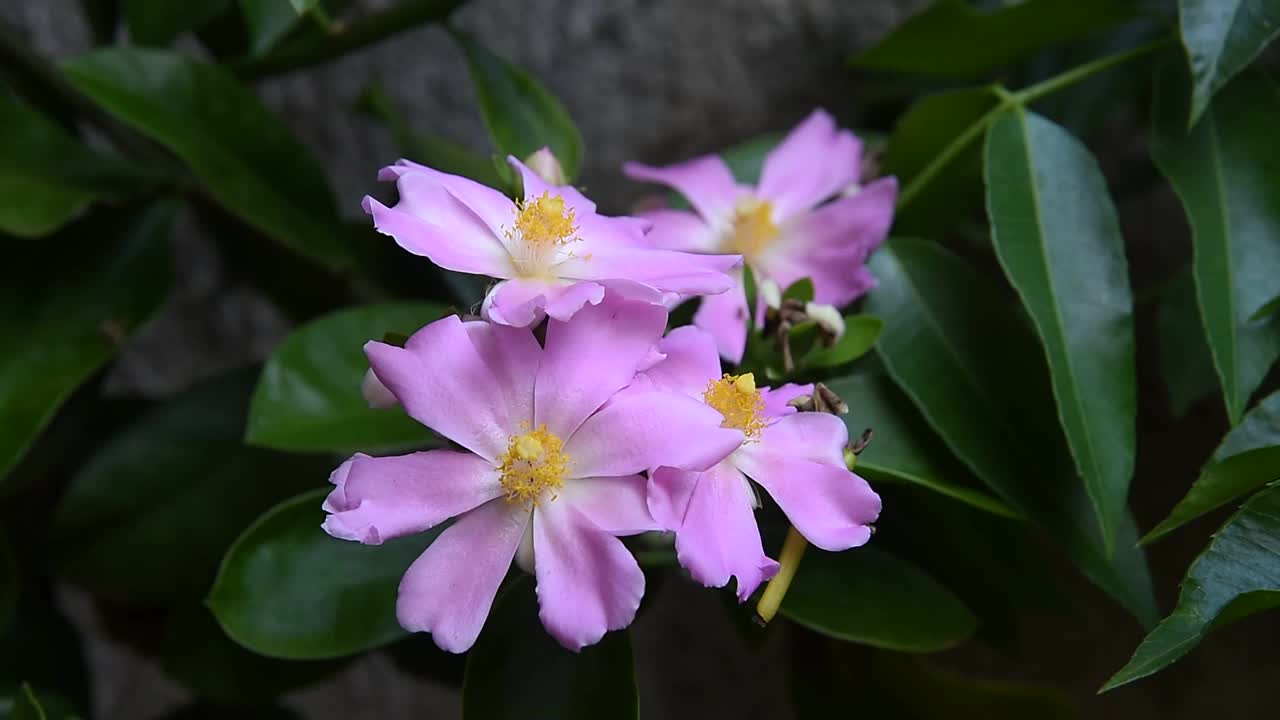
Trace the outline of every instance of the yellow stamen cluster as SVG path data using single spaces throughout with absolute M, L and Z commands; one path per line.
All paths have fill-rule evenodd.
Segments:
M 536 245 L 561 245 L 572 241 L 577 228 L 574 224 L 574 212 L 571 208 L 566 212 L 565 203 L 559 195 L 553 196 L 547 191 L 540 196 L 529 201 L 518 203 L 518 211 L 515 222 L 515 226 L 524 242 Z
M 736 204 L 732 220 L 732 233 L 727 239 L 727 251 L 749 256 L 756 254 L 779 235 L 780 230 L 773 220 L 771 203 L 747 195 Z
M 562 487 L 571 458 L 563 451 L 563 441 L 547 429 L 544 424 L 533 430 L 510 438 L 507 450 L 500 458 L 501 483 L 507 502 L 536 506 L 547 491 L 552 491 L 555 500 L 554 491 Z
M 755 383 L 754 375 L 750 372 L 737 376 L 726 374 L 720 379 L 710 381 L 703 395 L 704 402 L 721 413 L 724 418 L 722 427 L 736 429 L 744 433 L 748 441 L 753 441 L 758 439 L 766 424 L 763 418 L 764 400 Z

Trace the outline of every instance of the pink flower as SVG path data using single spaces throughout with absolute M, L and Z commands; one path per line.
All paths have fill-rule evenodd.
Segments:
M 842 455 L 848 439 L 844 422 L 831 414 L 798 411 L 786 404 L 793 398 L 812 392 L 812 387 L 789 384 L 773 389 L 756 387 L 752 374 L 722 376 L 714 340 L 696 327 L 682 327 L 672 331 L 657 347 L 666 358 L 641 374 L 628 392 L 651 392 L 657 389 L 675 390 L 715 408 L 723 419 L 723 426 L 742 431 L 745 439 L 735 451 L 709 469 L 662 467 L 651 473 L 648 489 L 648 505 L 653 517 L 663 528 L 675 532 L 678 558 L 697 580 L 708 586 L 723 586 L 736 576 L 738 598 L 744 602 L 761 583 L 776 574 L 779 565 L 764 554 L 753 510 L 758 503 L 748 478 L 763 486 L 806 540 L 824 550 L 838 551 L 866 544 L 881 507 L 880 498 L 863 479 L 848 470 Z
M 513 156 L 508 160 L 523 176 L 524 199 L 516 203 L 491 187 L 403 160 L 380 171 L 380 180 L 396 180 L 401 199 L 391 208 L 367 196 L 362 205 L 379 231 L 394 238 L 401 247 L 451 271 L 491 276 L 500 280 L 485 297 L 481 312 L 495 323 L 520 327 L 536 324 L 545 316 L 565 321 L 586 304 L 600 304 L 608 288 L 627 298 L 658 304 L 678 294 L 715 294 L 731 289 L 736 282 L 727 273 L 742 262 L 737 256 L 709 257 L 655 248 L 643 239 L 649 222 L 631 217 L 608 217 L 595 213 L 596 205 L 570 186 L 553 187 Z
M 683 194 L 695 211 L 657 210 L 643 214 L 655 224 L 648 237 L 655 247 L 704 253 L 740 253 L 760 282 L 767 279 L 784 288 L 805 277 L 813 278 L 816 302 L 843 307 L 875 286 L 875 279 L 864 266 L 867 255 L 884 241 L 891 222 L 898 188 L 896 178 L 883 178 L 858 188 L 862 143 L 849 131 L 839 130 L 830 114 L 817 109 L 766 156 L 759 183 L 754 188 L 737 184 L 724 160 L 713 154 L 662 168 L 627 162 L 623 170 L 630 178 L 666 184 Z M 740 288 L 703 299 L 693 322 L 713 335 L 721 355 L 733 363 L 740 362 L 745 347 L 747 314 L 745 292 Z
M 742 432 L 721 427 L 721 417 L 711 408 L 679 393 L 656 388 L 618 393 L 632 382 L 638 370 L 660 359 L 653 350 L 667 320 L 663 307 L 611 298 L 583 309 L 569 321 L 550 320 L 542 348 L 530 330 L 447 317 L 418 330 L 402 348 L 375 341 L 364 346 L 373 371 L 411 416 L 464 449 L 434 450 L 393 457 L 352 456 L 333 473 L 324 529 L 335 537 L 371 544 L 425 530 L 452 517 L 458 517 L 408 569 L 398 589 L 397 616 L 406 630 L 430 632 L 441 649 L 460 653 L 473 645 L 512 560 L 536 577 L 541 621 L 558 641 L 573 651 L 598 641 L 606 631 L 629 625 L 645 588 L 643 573 L 617 537 L 657 529 L 646 505 L 646 480 L 638 473 L 660 464 L 705 471 L 742 443 Z

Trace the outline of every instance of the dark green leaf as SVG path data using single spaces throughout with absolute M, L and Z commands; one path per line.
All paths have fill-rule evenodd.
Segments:
M 1253 319 L 1258 310 L 1275 297 L 1277 289 L 1276 267 L 1280 267 L 1280 137 L 1274 133 L 1274 118 L 1280 115 L 1280 91 L 1260 72 L 1245 73 L 1221 91 L 1190 134 L 1185 129 L 1187 99 L 1180 72 L 1165 72 L 1159 77 L 1154 105 L 1151 150 L 1153 159 L 1177 192 L 1192 225 L 1194 245 L 1193 267 L 1201 316 L 1232 423 L 1238 422 L 1253 391 L 1280 354 L 1280 324 L 1275 317 Z
M 336 207 L 322 167 L 279 118 L 266 109 L 256 95 L 221 68 L 165 51 L 113 47 L 66 61 L 62 67 L 72 83 L 110 113 L 168 148 L 182 159 L 222 206 L 271 238 L 333 269 L 349 264 L 350 256 Z
M 873 256 L 870 265 L 880 284 L 868 297 L 866 310 L 885 319 L 885 328 L 877 347 L 891 377 L 902 388 L 955 455 L 1017 511 L 1051 535 L 1089 577 L 1145 623 L 1155 618 L 1155 606 L 1144 556 L 1133 546 L 1137 536 L 1131 519 L 1127 518 L 1116 541 L 1114 555 L 1109 556 L 1097 530 L 1097 523 L 1060 439 L 1042 355 L 1021 317 L 1014 312 L 1008 298 L 960 260 L 930 242 L 895 238 Z
M 186 2 L 173 2 L 169 0 L 124 0 L 124 12 L 131 42 L 136 45 L 158 46 L 168 44 L 180 33 L 197 29 L 224 11 L 231 0 L 190 0 Z
M 500 595 L 474 648 L 469 652 L 463 688 L 463 720 L 523 720 L 532 716 L 560 720 L 639 719 L 638 698 L 630 642 L 626 630 L 607 633 L 602 641 L 575 654 L 563 648 L 549 636 L 539 620 L 537 604 L 532 582 L 522 579 Z
M 15 618 L 7 629 L 0 631 L 0 697 L 13 696 L 23 683 L 29 683 L 45 698 L 69 698 L 75 701 L 71 706 L 83 708 L 88 706 L 89 693 L 86 668 L 78 632 L 60 612 L 51 589 L 38 582 L 25 582 Z
M 1163 291 L 1158 308 L 1158 328 L 1160 363 L 1170 411 L 1174 418 L 1183 418 L 1196 402 L 1219 390 L 1219 384 L 1210 350 L 1207 344 L 1196 295 L 1195 281 L 1189 269 L 1176 275 Z
M 173 609 L 166 623 L 166 633 L 161 662 L 165 672 L 203 699 L 241 704 L 268 700 L 288 691 L 307 686 L 337 671 L 344 663 L 340 660 L 284 660 L 265 657 L 245 649 L 228 638 L 206 607 L 192 606 Z
M 12 711 L 8 717 L 12 720 L 47 720 L 47 716 L 43 707 L 32 688 L 26 683 L 22 683 L 18 693 L 14 696 Z
M 241 372 L 198 386 L 149 413 L 108 441 L 80 470 L 58 507 L 51 531 L 52 554 L 60 571 L 99 595 L 123 605 L 163 606 L 182 600 L 197 601 L 208 591 L 222 557 L 235 538 L 264 511 L 283 499 L 322 483 L 331 469 L 328 461 L 245 447 L 241 442 L 253 373 Z
M 919 486 L 982 510 L 1007 517 L 1016 517 L 1016 513 L 1003 502 L 985 491 L 965 483 L 971 476 L 950 454 L 904 396 L 887 377 L 873 375 L 854 375 L 831 381 L 827 384 L 850 407 L 850 412 L 842 417 L 848 427 L 850 438 L 857 438 L 866 428 L 873 431 L 871 442 L 857 460 L 856 472 L 875 482 L 900 482 Z
M 837 367 L 864 355 L 871 350 L 883 329 L 883 321 L 874 316 L 866 315 L 844 315 L 845 332 L 830 348 L 815 344 L 800 360 L 800 367 L 805 368 L 828 368 Z
M 303 720 L 302 716 L 287 708 L 272 705 L 260 706 L 230 705 L 218 705 L 210 703 L 200 703 L 181 707 L 163 716 L 162 720 Z
M 1249 318 L 1253 322 L 1261 319 L 1270 317 L 1280 311 L 1280 295 L 1265 304 Z
M 1280 392 L 1270 395 L 1244 417 L 1243 421 L 1228 434 L 1213 455 L 1188 493 L 1174 508 L 1170 515 L 1144 537 L 1142 543 L 1152 542 L 1184 524 L 1280 478 Z
M 388 331 L 411 333 L 445 313 L 442 307 L 426 303 L 393 303 L 345 309 L 317 319 L 297 329 L 278 346 L 265 365 L 251 404 L 246 439 L 250 444 L 291 451 L 327 451 L 340 452 L 403 449 L 430 444 L 432 435 L 420 424 L 408 417 L 401 408 L 371 409 L 361 393 L 361 382 L 369 366 L 362 349 L 366 342 L 382 339 Z
M 1089 151 L 1066 131 L 1036 114 L 1017 108 L 999 116 L 988 131 L 985 154 L 987 204 L 996 255 L 1031 317 L 1047 356 L 1058 412 L 1072 454 L 1098 516 L 1107 547 L 1111 547 L 1127 512 L 1127 494 L 1134 467 L 1137 404 L 1133 310 L 1124 243 L 1105 179 Z
M 926 96 L 913 104 L 900 118 L 891 135 L 884 155 L 884 174 L 897 176 L 904 190 L 899 199 L 899 213 L 894 219 L 898 233 L 927 233 L 953 231 L 957 222 L 973 214 L 981 204 L 982 153 L 977 129 L 982 118 L 1000 104 L 999 98 L 989 86 L 960 89 Z M 921 177 L 921 172 L 939 159 L 941 152 L 967 132 L 972 136 L 928 178 Z
M 1193 649 L 1213 627 L 1280 604 L 1280 486 L 1273 485 L 1255 495 L 1215 533 L 1210 544 L 1191 566 L 1184 579 L 1176 608 L 1143 641 L 1128 664 L 1114 675 L 1100 691 L 1106 691 L 1160 671 Z
M 145 209 L 92 217 L 67 229 L 56 241 L 8 251 L 0 290 L 0 366 L 0 475 L 3 479 L 72 391 L 113 355 L 119 343 L 157 308 L 168 291 L 171 271 L 168 237 L 175 206 L 160 202 Z
M 841 553 L 829 553 L 810 547 L 781 606 L 782 614 L 801 625 L 838 639 L 888 649 L 910 652 L 935 652 L 956 646 L 972 635 L 976 628 L 976 620 L 968 609 L 948 590 L 912 564 L 873 548 L 861 548 Z
M 251 55 L 261 55 L 274 47 L 279 40 L 291 30 L 302 15 L 316 5 L 316 0 L 239 0 L 240 10 L 248 30 Z
M 452 35 L 464 52 L 483 119 L 497 150 L 523 160 L 543 147 L 549 147 L 561 164 L 567 177 L 572 180 L 581 169 L 583 146 L 581 135 L 563 106 L 526 71 L 505 61 L 464 33 L 455 30 Z
M 1276 0 L 1178 0 L 1179 20 L 1182 43 L 1186 51 L 1193 79 L 1192 98 L 1189 107 L 1184 106 L 1181 123 L 1184 128 L 1197 122 L 1215 94 L 1239 72 L 1247 67 L 1280 30 L 1280 3 Z
M 796 300 L 803 303 L 813 302 L 814 296 L 814 285 L 811 278 L 803 278 L 796 281 L 782 291 L 782 300 Z
M 395 616 L 396 593 L 401 576 L 444 527 L 440 526 L 430 531 L 372 546 L 330 538 L 320 527 L 324 516 L 320 506 L 328 490 L 317 490 L 284 502 L 264 515 L 238 539 L 228 552 L 207 601 L 224 630 L 235 641 L 259 654 L 284 659 L 321 659 L 341 657 L 391 642 L 405 635 Z
M 987 720 L 1067 720 L 1076 716 L 1069 698 L 1062 691 L 1046 686 L 1026 685 L 964 676 L 932 665 L 918 658 L 891 653 L 880 653 L 866 667 L 866 676 L 860 679 L 871 695 L 870 706 L 864 711 L 869 715 L 910 717 L 914 720 L 953 720 L 957 718 L 980 718 Z
M 1041 49 L 1074 39 L 1132 16 L 1134 10 L 1125 3 L 1112 0 L 1030 0 L 1005 6 L 991 12 L 983 12 L 960 0 L 941 0 L 907 21 L 874 46 L 851 60 L 855 67 L 886 71 L 963 78 L 981 76 L 1022 59 Z
M 19 594 L 19 571 L 7 538 L 2 528 L 0 528 L 0 632 L 4 631 L 9 625 L 15 611 Z

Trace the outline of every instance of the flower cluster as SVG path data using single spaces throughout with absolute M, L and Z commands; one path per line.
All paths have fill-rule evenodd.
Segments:
M 759 386 L 751 373 L 725 374 L 719 358 L 739 359 L 748 329 L 739 269 L 743 261 L 777 284 L 812 276 L 817 300 L 844 305 L 873 284 L 862 263 L 886 231 L 895 187 L 891 178 L 858 189 L 859 143 L 819 110 L 770 153 L 758 188 L 738 187 L 719 158 L 705 158 L 662 170 L 629 165 L 631 175 L 667 182 L 684 192 L 699 214 L 658 211 L 643 219 L 600 215 L 592 202 L 564 182 L 549 152 L 511 162 L 524 184 L 519 201 L 467 179 L 404 161 L 382 171 L 399 189 L 395 207 L 364 200 L 377 228 L 405 249 L 447 269 L 496 278 L 475 321 L 449 316 L 416 331 L 402 347 L 377 341 L 364 346 L 371 370 L 365 389 L 372 405 L 396 406 L 457 446 L 392 457 L 353 456 L 332 473 L 324 529 L 334 537 L 373 544 L 453 521 L 408 569 L 399 587 L 397 615 L 406 630 L 430 632 L 441 649 L 462 653 L 474 643 L 512 563 L 535 577 L 542 624 L 561 644 L 575 651 L 632 622 L 644 592 L 644 574 L 619 537 L 652 531 L 674 532 L 679 562 L 707 586 L 726 586 L 732 577 L 742 601 L 779 570 L 763 549 L 753 510 L 760 504 L 752 481 L 767 492 L 806 539 L 829 551 L 865 544 L 880 510 L 879 496 L 845 465 L 846 425 L 834 415 L 797 411 L 794 400 L 814 391 L 810 385 Z M 694 325 L 666 332 L 669 304 L 700 295 L 702 304 Z

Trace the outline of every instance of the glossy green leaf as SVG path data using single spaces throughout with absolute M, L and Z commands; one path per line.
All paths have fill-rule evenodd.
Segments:
M 321 505 L 328 490 L 320 489 L 286 501 L 265 514 L 238 539 L 227 554 L 206 602 L 229 637 L 261 655 L 285 659 L 321 659 L 341 657 L 392 642 L 406 635 L 395 617 L 396 593 L 401 576 L 444 527 L 372 546 L 331 538 L 320 528 L 324 516 Z
M 174 2 L 170 0 L 123 0 L 125 18 L 132 44 L 152 46 L 166 45 L 183 32 L 195 30 L 221 13 L 229 6 L 231 0 L 189 0 L 185 2 Z
M 886 377 L 875 375 L 853 375 L 827 382 L 828 386 L 849 406 L 850 412 L 843 416 L 851 438 L 858 438 L 866 428 L 872 430 L 871 442 L 858 457 L 856 471 L 873 482 L 898 482 L 919 486 L 987 512 L 1007 517 L 1018 517 L 1004 502 L 986 491 L 962 482 L 972 476 L 953 457 L 910 404 L 910 400 Z
M 243 446 L 241 442 L 253 374 L 241 371 L 194 388 L 152 411 L 113 437 L 80 469 L 58 507 L 50 530 L 53 559 L 61 572 L 98 595 L 122 605 L 165 606 L 182 600 L 197 601 L 208 591 L 224 553 L 238 535 L 262 513 L 278 502 L 324 481 L 332 467 L 326 459 L 302 457 Z
M 782 614 L 801 625 L 838 639 L 881 648 L 909 652 L 936 652 L 956 646 L 972 635 L 976 628 L 975 617 L 954 594 L 910 563 L 873 548 L 861 548 L 840 553 L 830 553 L 809 547 L 780 609 Z
M 239 0 L 240 12 L 244 19 L 249 38 L 249 51 L 251 55 L 261 55 L 274 47 L 297 23 L 300 17 L 316 5 L 317 0 Z
M 1255 495 L 1215 533 L 1210 544 L 1191 566 L 1184 578 L 1176 607 L 1141 643 L 1131 660 L 1102 687 L 1104 692 L 1160 671 L 1189 652 L 1215 627 L 1280 604 L 1280 486 L 1273 485 Z
M 1247 67 L 1280 30 L 1280 0 L 1178 0 L 1180 34 L 1193 78 L 1191 104 L 1183 109 L 1182 127 L 1196 124 L 1216 93 L 1238 73 Z
M 828 368 L 837 367 L 864 355 L 871 350 L 883 330 L 883 321 L 876 317 L 868 315 L 848 315 L 843 318 L 845 326 L 844 334 L 829 348 L 816 344 L 800 358 L 800 367 L 805 368 Z
M 1133 309 L 1124 243 L 1105 180 L 1091 153 L 1065 130 L 1037 115 L 1019 108 L 1001 114 L 988 130 L 985 152 L 985 179 L 993 245 L 1001 265 L 1020 296 L 1044 347 L 1060 418 L 1073 458 L 1097 513 L 1107 547 L 1112 545 L 1125 516 L 1135 457 L 1137 403 Z
M 1184 524 L 1280 478 L 1280 391 L 1269 396 L 1246 415 L 1241 423 L 1229 432 L 1217 449 L 1186 496 L 1175 506 L 1170 515 L 1145 536 L 1141 542 L 1152 542 Z
M 812 279 L 806 277 L 796 281 L 782 291 L 781 300 L 796 300 L 803 303 L 813 302 L 814 296 L 814 285 Z
M 539 620 L 533 583 L 522 578 L 500 595 L 477 642 L 468 655 L 463 690 L 463 720 L 524 720 L 533 716 L 560 720 L 639 719 L 638 696 L 629 637 L 626 631 L 608 632 L 600 643 L 584 648 L 580 653 L 569 652 L 549 636 Z
M 173 52 L 113 47 L 64 61 L 63 70 L 72 83 L 112 115 L 166 147 L 184 161 L 218 203 L 264 234 L 332 269 L 348 265 L 350 256 L 336 206 L 322 167 L 277 116 L 268 111 L 255 94 L 218 66 L 208 65 Z
M 899 209 L 894 221 L 897 233 L 951 232 L 958 221 L 975 214 L 982 203 L 982 158 L 980 136 L 974 129 L 983 117 L 999 105 L 999 99 L 991 87 L 973 87 L 928 95 L 911 105 L 898 121 L 889 139 L 884 156 L 884 174 L 898 177 L 903 190 L 899 198 Z M 940 153 L 967 132 L 972 135 L 968 142 L 927 178 L 922 176 L 923 171 L 940 158 Z
M 1195 283 L 1192 273 L 1187 269 L 1176 276 L 1168 283 L 1159 300 L 1157 329 L 1159 342 L 1160 364 L 1170 410 L 1174 418 L 1183 418 L 1197 401 L 1219 391 L 1219 383 L 1211 353 L 1206 340 L 1197 299 Z
M 171 272 L 168 237 L 174 212 L 173 204 L 158 203 L 140 211 L 135 209 L 91 217 L 66 229 L 56 242 L 25 245 L 8 249 L 0 287 L 0 398 L 0 479 L 8 473 L 72 391 L 115 354 L 118 343 L 157 308 L 168 292 Z M 68 252 L 68 244 L 75 244 L 75 252 Z
M 992 282 L 937 245 L 921 240 L 894 239 L 872 257 L 870 265 L 880 284 L 867 298 L 866 310 L 885 319 L 885 330 L 876 348 L 888 371 L 955 455 L 1020 514 L 1052 536 L 1091 580 L 1113 596 L 1143 623 L 1155 619 L 1155 605 L 1144 555 L 1133 546 L 1138 535 L 1131 519 L 1126 518 L 1117 537 L 1114 554 L 1108 556 L 1090 506 L 1061 441 L 1041 351 L 1009 299 Z
M 268 700 L 288 691 L 308 686 L 336 672 L 344 663 L 340 660 L 284 660 L 262 656 L 242 647 L 227 637 L 207 608 L 195 605 L 172 609 L 167 619 L 161 661 L 164 671 L 202 699 L 241 704 Z
M 0 124 L 5 130 L 0 136 L 0 231 L 23 237 L 42 236 L 56 230 L 82 211 L 98 194 L 99 187 L 90 182 L 95 174 L 124 173 L 123 165 L 102 155 L 82 144 L 61 127 L 11 95 L 0 91 Z
M 1074 39 L 1132 16 L 1134 10 L 1126 3 L 1109 0 L 1027 0 L 985 13 L 960 0 L 941 0 L 908 20 L 871 48 L 851 59 L 851 64 L 860 68 L 896 72 L 963 78 L 981 76 L 1027 57 L 1036 51 Z
M 1280 295 L 1265 304 L 1250 317 L 1251 322 L 1266 318 L 1276 314 L 1280 309 Z
M 361 382 L 369 368 L 362 346 L 372 340 L 381 340 L 388 331 L 411 333 L 446 313 L 443 307 L 427 303 L 389 303 L 345 309 L 316 319 L 297 329 L 282 342 L 267 361 L 252 399 L 246 436 L 250 444 L 284 450 L 345 452 L 403 449 L 431 444 L 433 436 L 420 424 L 408 417 L 401 408 L 371 409 L 361 393 Z
M 1254 390 L 1280 354 L 1280 321 L 1276 316 L 1255 318 L 1256 312 L 1275 297 L 1279 285 L 1274 268 L 1280 267 L 1280 138 L 1274 133 L 1274 118 L 1280 115 L 1280 90 L 1260 72 L 1245 73 L 1221 91 L 1190 133 L 1185 130 L 1187 95 L 1178 72 L 1165 72 L 1159 77 L 1154 105 L 1151 150 L 1153 159 L 1176 191 L 1192 225 L 1194 246 L 1193 268 L 1202 320 L 1232 423 L 1238 422 Z
M 526 71 L 507 62 L 464 33 L 454 30 L 452 34 L 464 53 L 483 119 L 497 150 L 504 155 L 512 155 L 522 160 L 543 147 L 549 147 L 561 164 L 567 177 L 573 180 L 581 169 L 583 150 L 582 138 L 572 119 L 560 102 Z

